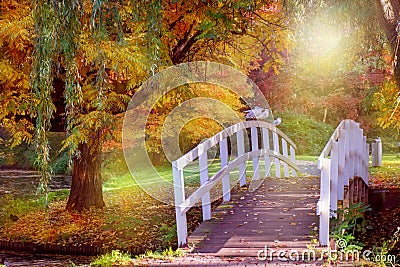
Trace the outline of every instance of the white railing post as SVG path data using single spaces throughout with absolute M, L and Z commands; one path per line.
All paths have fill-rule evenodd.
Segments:
M 178 245 L 182 246 L 187 244 L 187 221 L 186 212 L 201 200 L 202 204 L 203 220 L 207 220 L 211 219 L 211 189 L 221 182 L 222 182 L 223 201 L 229 201 L 231 196 L 231 185 L 230 172 L 239 169 L 239 182 L 241 186 L 246 185 L 246 162 L 252 159 L 253 163 L 253 179 L 260 179 L 260 158 L 264 158 L 265 162 L 266 177 L 271 171 L 271 157 L 275 157 L 276 177 L 281 177 L 280 164 L 286 164 L 297 175 L 297 168 L 295 164 L 295 144 L 283 133 L 273 125 L 267 122 L 249 121 L 239 123 L 228 128 L 205 141 L 174 162 L 172 167 L 173 175 L 176 216 Z M 193 192 L 190 196 L 185 197 L 184 172 L 184 168 L 198 159 L 199 164 L 200 187 Z M 211 177 L 209 177 L 207 150 L 219 144 L 220 150 L 221 169 Z M 228 138 L 234 135 L 236 133 L 237 158 L 230 161 L 228 151 Z M 246 153 L 245 140 L 248 128 L 251 128 L 251 151 Z M 260 149 L 258 138 L 259 132 L 257 128 L 262 128 L 262 145 L 263 149 Z M 269 131 L 272 130 L 273 151 L 270 147 L 270 140 Z M 280 139 L 282 139 L 282 150 L 283 156 L 280 152 Z M 288 153 L 288 146 L 290 143 L 290 160 Z M 288 175 L 288 168 L 285 168 L 285 175 Z
M 369 145 L 367 144 L 367 140 L 366 136 L 363 136 L 364 153 L 363 154 L 363 179 L 366 184 L 368 184 L 368 175 L 369 159 Z
M 358 170 L 359 172 L 359 150 L 360 146 L 359 145 L 359 141 L 360 141 L 358 137 L 359 137 L 359 132 L 357 127 L 354 127 L 353 132 L 354 130 L 353 148 L 354 146 L 354 170 L 353 177 L 359 175 Z
M 208 166 L 208 159 L 207 150 L 199 149 L 199 161 L 200 181 L 200 185 L 204 185 L 209 179 Z M 202 198 L 202 207 L 203 221 L 210 220 L 211 218 L 211 203 L 210 192 L 208 191 Z M 203 148 L 203 146 L 199 146 L 199 148 Z
M 258 134 L 257 127 L 251 127 L 251 151 L 255 151 L 259 149 L 258 140 Z M 260 178 L 259 159 L 258 157 L 254 157 L 252 158 L 253 168 L 253 180 L 259 180 Z
M 326 145 L 319 158 L 319 166 L 321 174 L 320 198 L 317 208 L 317 214 L 320 215 L 320 245 L 329 245 L 329 221 L 330 215 L 336 217 L 336 211 L 338 207 L 338 200 L 343 200 L 344 208 L 350 203 L 361 201 L 366 201 L 368 197 L 366 193 L 368 182 L 366 180 L 366 186 L 363 184 L 361 179 L 355 179 L 354 176 L 361 176 L 365 183 L 364 177 L 368 178 L 368 159 L 369 161 L 368 148 L 366 142 L 366 138 L 363 134 L 363 130 L 359 126 L 359 124 L 351 120 L 344 120 L 339 125 Z M 345 196 L 344 192 L 345 186 L 348 186 L 348 194 Z M 349 184 L 350 179 L 353 179 L 352 185 Z
M 182 213 L 181 204 L 185 201 L 184 178 L 183 173 L 183 169 L 179 168 L 176 161 L 172 163 L 172 164 L 174 187 L 175 206 L 176 214 L 177 233 L 178 241 L 178 246 L 180 247 L 187 244 L 187 222 L 186 213 Z
M 337 209 L 338 193 L 338 147 L 338 142 L 332 140 L 331 156 L 330 169 L 330 187 L 331 185 L 330 194 L 330 208 L 333 212 L 333 216 L 337 218 L 337 212 L 336 214 Z
M 245 150 L 244 143 L 244 130 L 240 130 L 236 133 L 237 135 L 237 145 L 238 157 L 244 154 Z M 240 186 L 244 186 L 246 183 L 246 167 L 245 162 L 244 162 L 240 164 L 238 168 L 239 170 L 239 180 Z
M 286 140 L 282 138 L 282 152 L 284 157 L 289 158 L 288 149 L 287 141 Z M 287 163 L 283 162 L 284 176 L 285 177 L 289 177 L 289 168 Z
M 363 136 L 362 147 L 363 147 L 362 158 L 362 180 L 365 184 L 362 185 L 362 200 L 364 204 L 368 204 L 368 189 L 366 185 L 368 185 L 368 171 L 369 159 L 369 155 L 368 146 L 366 140 L 366 136 Z
M 363 175 L 363 155 L 364 151 L 363 140 L 363 130 L 360 128 L 358 128 L 357 131 L 357 140 L 358 138 L 357 146 L 358 144 L 357 150 L 358 154 L 357 152 L 357 176 L 361 177 L 362 179 Z
M 228 143 L 226 138 L 224 138 L 220 143 L 220 151 L 221 169 L 229 164 L 228 147 Z M 225 201 L 229 201 L 231 197 L 230 192 L 230 177 L 228 172 L 227 174 L 222 177 L 222 184 L 223 200 Z
M 296 164 L 296 155 L 294 147 L 290 146 L 290 158 L 292 162 Z M 297 177 L 297 173 L 295 169 L 293 168 L 291 168 L 292 176 Z
M 350 132 L 351 130 L 349 126 L 351 126 L 350 125 L 349 121 L 345 121 L 345 129 L 344 133 L 345 137 L 345 168 L 344 185 L 347 186 L 349 185 L 349 180 L 351 177 L 350 171 L 351 173 L 350 166 L 350 147 L 349 149 L 350 143 Z
M 355 131 L 354 124 L 352 123 L 350 123 L 350 137 L 349 142 L 350 140 L 349 149 L 349 155 L 350 173 L 349 172 L 350 177 L 348 178 L 352 179 L 354 178 L 355 170 L 355 150 L 356 146 L 355 137 Z
M 320 217 L 319 238 L 321 246 L 327 246 L 329 243 L 329 234 L 330 212 L 330 159 L 322 158 L 319 163 L 321 171 L 320 198 L 318 202 L 318 209 L 317 211 Z
M 338 192 L 337 194 L 338 200 L 344 200 L 344 196 L 345 176 L 345 141 L 344 130 L 341 129 L 339 133 L 338 144 Z
M 274 151 L 279 154 L 280 154 L 279 143 L 279 138 L 278 134 L 274 131 L 273 134 L 273 141 Z M 280 160 L 277 158 L 274 159 L 275 166 L 275 170 L 276 176 L 277 178 L 281 178 Z
M 264 149 L 270 150 L 270 147 L 269 130 L 265 128 L 262 128 L 263 150 Z M 267 177 L 270 175 L 271 165 L 271 161 L 269 156 L 264 156 L 265 168 L 265 177 Z

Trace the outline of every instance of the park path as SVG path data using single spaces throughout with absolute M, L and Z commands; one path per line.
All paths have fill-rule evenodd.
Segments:
M 249 187 L 244 187 L 232 194 L 232 201 L 224 203 L 214 211 L 212 220 L 204 222 L 195 230 L 189 238 L 189 246 L 194 247 L 192 252 L 186 253 L 184 257 L 165 259 L 143 259 L 135 261 L 131 266 L 185 266 L 189 267 L 200 266 L 257 266 L 316 267 L 324 265 L 324 261 L 317 257 L 303 260 L 300 252 L 312 250 L 309 246 L 317 228 L 318 218 L 315 214 L 316 204 L 319 197 L 319 173 L 316 167 L 316 163 L 310 162 L 299 162 L 299 169 L 306 175 L 302 177 L 278 178 L 268 178 L 261 180 L 260 184 L 253 184 Z M 287 254 L 280 258 L 279 251 L 288 253 L 298 250 L 300 256 L 296 260 L 296 254 L 288 254 L 294 257 L 289 259 Z M 352 266 L 351 264 L 341 263 L 340 266 Z
M 212 220 L 204 222 L 195 230 L 189 238 L 188 246 L 194 246 L 194 252 L 203 255 L 236 257 L 234 256 L 251 257 L 267 254 L 274 257 L 278 256 L 279 251 L 296 251 L 300 252 L 308 249 L 317 228 L 318 218 L 315 214 L 316 205 L 319 197 L 319 178 L 314 176 L 310 177 L 268 178 L 261 182 L 257 189 L 252 192 L 252 185 L 248 188 L 242 188 L 233 196 L 231 201 L 223 204 L 214 211 Z
M 298 162 L 300 171 L 309 175 L 304 177 L 278 178 L 268 178 L 257 184 L 241 188 L 232 195 L 232 200 L 228 203 L 223 203 L 213 214 L 213 220 L 204 223 L 189 237 L 189 244 L 195 244 L 194 251 L 187 253 L 182 257 L 167 259 L 152 259 L 146 258 L 133 261 L 130 266 L 288 266 L 304 266 L 309 267 L 320 266 L 324 263 L 318 260 L 305 262 L 279 259 L 275 257 L 271 262 L 269 255 L 277 256 L 279 251 L 301 250 L 306 249 L 311 240 L 312 232 L 317 227 L 317 218 L 315 214 L 315 208 L 319 195 L 319 178 L 315 163 L 309 162 Z M 0 253 L 0 259 L 5 256 L 7 266 L 71 266 L 70 259 L 76 260 L 76 256 L 59 257 L 53 256 L 37 256 L 33 255 Z M 88 266 L 88 260 L 84 260 L 74 266 Z M 256 257 L 260 250 L 264 251 L 267 247 L 267 255 L 260 253 L 261 258 Z M 254 191 L 254 185 L 259 188 Z

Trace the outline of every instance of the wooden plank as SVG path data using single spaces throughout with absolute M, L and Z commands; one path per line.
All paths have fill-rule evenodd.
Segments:
M 338 195 L 338 168 L 339 146 L 338 142 L 334 141 L 332 141 L 331 159 L 330 162 L 330 188 L 331 186 L 330 193 L 330 209 L 333 211 L 332 214 L 335 217 L 337 217 L 337 212 L 336 214 L 337 209 Z
M 348 208 L 350 204 L 349 201 L 349 185 L 345 185 L 344 188 L 344 193 L 343 208 L 344 209 Z
M 276 153 L 280 154 L 279 143 L 279 137 L 277 133 L 275 132 L 273 132 L 273 149 Z M 281 171 L 280 166 L 281 168 L 280 162 L 281 161 L 277 158 L 274 159 L 275 169 L 275 173 L 276 177 L 280 178 L 281 176 Z
M 290 179 L 280 178 L 269 178 L 254 192 L 243 191 L 241 195 L 232 194 L 232 201 L 220 206 L 214 213 L 212 221 L 203 222 L 191 235 L 188 242 L 195 247 L 195 253 L 220 256 L 225 255 L 251 255 L 266 246 L 272 248 L 293 249 L 306 250 L 311 238 L 311 232 L 317 226 L 318 218 L 314 212 L 318 196 L 311 198 L 307 196 L 315 194 L 318 178 L 294 177 Z M 304 194 L 297 194 L 300 188 Z M 291 198 L 285 196 L 295 196 L 295 199 Z
M 349 177 L 350 179 L 354 178 L 355 174 L 355 155 L 356 147 L 355 134 L 355 130 L 354 125 L 350 124 L 351 125 L 350 129 L 349 138 Z
M 237 132 L 237 144 L 238 158 L 245 153 L 244 138 L 244 130 L 241 130 Z M 240 186 L 244 186 L 246 183 L 246 169 L 245 162 L 241 162 L 238 168 L 239 172 L 239 182 Z
M 320 198 L 318 202 L 318 213 L 320 217 L 319 232 L 319 240 L 321 246 L 327 246 L 329 243 L 329 232 L 330 210 L 330 159 L 321 159 L 321 177 L 320 194 Z
M 202 185 L 190 196 L 185 199 L 180 205 L 182 209 L 182 212 L 187 212 L 187 210 L 194 206 L 199 199 L 206 193 L 210 191 L 212 187 L 214 187 L 220 180 L 223 176 L 242 164 L 242 162 L 246 161 L 255 156 L 261 157 L 267 155 L 275 157 L 282 161 L 288 160 L 282 156 L 278 154 L 274 151 L 261 149 L 263 150 L 259 150 L 246 153 L 235 159 L 228 165 L 222 168 L 208 180 L 208 182 Z M 287 162 L 293 169 L 297 167 L 291 162 Z
M 296 163 L 296 157 L 295 148 L 291 146 L 290 147 L 290 158 L 293 163 Z M 297 175 L 297 171 L 293 168 L 291 168 L 291 170 L 292 176 L 296 177 Z
M 352 178 L 350 168 L 350 148 L 349 150 L 350 142 L 350 128 L 349 123 L 350 122 L 346 121 L 345 126 L 344 136 L 345 142 L 345 168 L 344 181 L 344 185 L 347 186 L 349 185 L 349 179 Z
M 254 151 L 258 150 L 259 149 L 258 138 L 258 132 L 256 127 L 251 127 L 251 150 Z M 254 157 L 252 158 L 253 166 L 253 179 L 251 180 L 256 180 L 260 179 L 259 159 L 258 157 Z
M 262 128 L 263 147 L 263 149 L 269 150 L 270 148 L 270 143 L 269 130 L 266 128 Z M 269 156 L 265 156 L 264 158 L 265 166 L 265 177 L 267 177 L 270 175 L 271 167 L 271 161 Z
M 277 134 L 288 142 L 290 146 L 292 146 L 296 149 L 295 143 L 289 138 L 280 130 L 273 125 L 267 122 L 261 121 L 243 121 L 245 122 L 240 122 L 227 128 L 220 132 L 203 142 L 204 148 L 205 150 L 209 150 L 211 147 L 215 146 L 224 139 L 234 135 L 236 133 L 245 129 L 253 127 L 264 128 Z M 176 165 L 180 168 L 184 168 L 188 164 L 194 160 L 198 158 L 198 148 L 196 147 L 184 155 L 176 161 Z
M 226 138 L 221 141 L 220 146 L 220 154 L 221 166 L 222 168 L 228 165 L 229 164 L 228 145 L 227 138 Z M 230 192 L 231 188 L 230 183 L 230 178 L 229 173 L 226 173 L 222 178 L 222 184 L 223 200 L 225 201 L 229 201 L 231 197 Z
M 285 139 L 282 139 L 282 145 L 281 143 L 282 147 L 282 152 L 283 156 L 289 159 L 288 148 L 288 147 L 287 143 Z M 283 163 L 284 173 L 284 177 L 289 177 L 289 168 L 287 163 L 283 162 L 282 165 Z
M 199 157 L 200 185 L 204 185 L 209 181 L 208 164 L 208 160 L 207 151 L 201 151 L 201 153 Z M 202 197 L 202 209 L 203 221 L 212 219 L 211 218 L 211 204 L 210 191 L 204 192 L 204 193 Z
M 178 246 L 182 246 L 187 244 L 187 222 L 186 213 L 182 213 L 180 206 L 185 200 L 184 179 L 183 173 L 183 169 L 179 169 L 174 163 L 172 167 L 173 171 L 174 191 L 175 202 L 176 216 L 177 232 L 178 242 Z
M 345 147 L 344 130 L 341 130 L 341 133 L 338 139 L 338 182 L 337 199 L 341 202 L 344 198 L 345 175 Z
M 348 196 L 349 200 L 349 205 L 354 204 L 354 200 L 353 202 L 354 196 L 354 178 L 353 178 L 349 180 L 349 188 L 348 186 L 349 190 Z

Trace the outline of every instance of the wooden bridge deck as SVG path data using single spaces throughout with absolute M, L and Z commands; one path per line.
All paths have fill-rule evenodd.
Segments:
M 258 251 L 268 249 L 268 253 L 278 253 L 273 251 L 306 250 L 312 239 L 317 233 L 318 218 L 315 214 L 316 205 L 319 197 L 319 177 L 291 177 L 289 178 L 268 178 L 254 191 L 244 188 L 232 195 L 232 201 L 224 203 L 214 211 L 212 220 L 204 222 L 193 232 L 188 241 L 189 246 L 194 246 L 197 253 L 218 256 L 234 256 L 257 257 Z

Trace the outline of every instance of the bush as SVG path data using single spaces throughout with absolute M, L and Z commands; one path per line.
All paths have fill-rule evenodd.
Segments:
M 23 143 L 21 145 L 11 148 L 7 140 L 8 136 L 4 132 L 0 136 L 5 141 L 0 143 L 0 168 L 34 169 L 34 163 L 36 159 L 36 155 L 35 148 L 33 144 L 29 144 Z M 65 133 L 59 132 L 49 132 L 49 143 L 51 148 L 50 150 L 51 166 L 55 174 L 64 174 L 68 172 L 68 159 L 69 161 L 68 153 L 66 152 L 59 153 Z
M 124 253 L 118 250 L 114 250 L 110 253 L 108 253 L 100 256 L 95 259 L 90 265 L 91 266 L 105 267 L 109 267 L 117 265 L 123 265 L 131 262 L 132 259 L 129 253 Z
M 297 154 L 308 155 L 319 155 L 322 151 L 325 145 L 329 140 L 334 130 L 334 129 L 331 125 L 321 122 L 316 121 L 303 115 L 289 112 L 285 112 L 283 113 L 275 114 L 275 117 L 282 117 L 282 123 L 277 127 L 282 131 L 296 144 L 297 148 Z
M 54 174 L 67 174 L 69 171 L 69 162 L 70 158 L 68 154 L 68 152 L 64 151 L 66 152 L 63 152 L 57 157 L 52 161 L 51 167 Z

